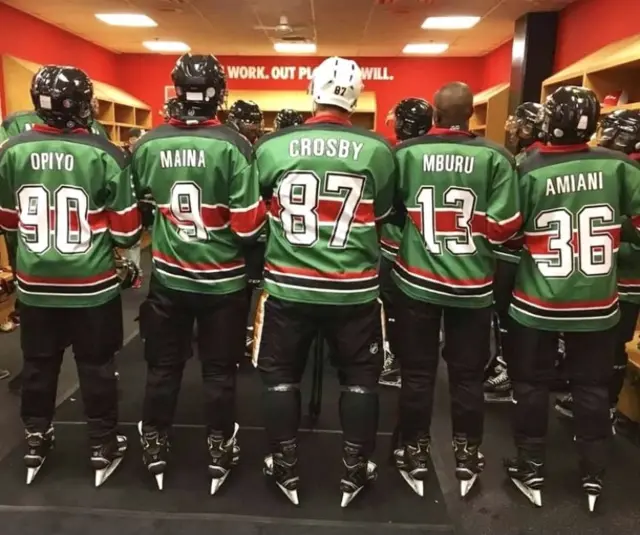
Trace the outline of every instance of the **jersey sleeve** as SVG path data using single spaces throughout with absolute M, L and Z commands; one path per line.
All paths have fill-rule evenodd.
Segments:
M 376 177 L 374 205 L 374 213 L 376 222 L 382 221 L 390 215 L 394 206 L 394 201 L 397 179 L 397 171 L 396 162 L 393 153 L 385 147 L 384 147 L 380 162 L 375 164 L 378 171 Z
M 9 138 L 9 137 L 4 127 L 2 126 L 0 126 L 0 143 L 1 143 Z
M 233 172 L 229 186 L 229 196 L 230 226 L 234 234 L 243 239 L 249 239 L 257 237 L 266 222 L 266 206 L 260 194 L 259 176 L 255 165 L 252 165 L 240 151 L 236 149 L 233 160 Z
M 105 204 L 109 225 L 109 229 L 113 239 L 117 246 L 125 248 L 131 247 L 139 241 L 142 229 L 141 218 L 135 195 L 130 166 L 124 154 L 122 163 L 113 160 L 113 164 L 108 166 L 110 177 L 107 181 L 107 195 Z
M 496 153 L 494 157 L 492 179 L 490 185 L 486 215 L 487 237 L 490 243 L 497 244 L 504 243 L 511 238 L 520 230 L 523 221 L 520 209 L 520 193 L 518 185 L 518 179 L 513 159 Z
M 631 160 L 623 162 L 623 172 L 621 194 L 621 207 L 623 214 L 630 217 L 632 225 L 635 229 L 640 230 L 640 165 Z
M 16 203 L 11 181 L 10 171 L 8 167 L 8 159 L 6 156 L 6 150 L 3 149 L 3 145 L 6 145 L 7 139 L 0 141 L 0 228 L 5 231 L 14 232 L 18 230 L 19 217 L 16 208 Z

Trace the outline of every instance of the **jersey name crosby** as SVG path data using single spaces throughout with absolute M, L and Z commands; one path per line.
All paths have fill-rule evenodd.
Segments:
M 206 159 L 204 150 L 190 149 L 177 149 L 175 150 L 164 150 L 160 151 L 160 163 L 162 168 L 206 168 Z
M 360 142 L 350 141 L 345 139 L 329 138 L 329 139 L 304 137 L 291 140 L 289 144 L 289 154 L 291 158 L 312 156 L 345 159 L 351 159 L 357 161 L 365 143 Z

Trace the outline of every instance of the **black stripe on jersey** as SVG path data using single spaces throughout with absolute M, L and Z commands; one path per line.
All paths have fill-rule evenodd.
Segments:
M 359 290 L 364 291 L 375 290 L 379 286 L 377 277 L 364 280 L 352 280 L 334 281 L 313 279 L 275 273 L 265 270 L 264 278 L 272 283 L 298 287 L 301 288 L 310 288 L 318 290 L 334 291 L 334 292 Z
M 56 285 L 33 283 L 28 283 L 18 278 L 18 285 L 20 289 L 28 293 L 41 294 L 56 294 L 79 295 L 84 295 L 93 294 L 110 289 L 119 284 L 118 278 L 115 273 L 111 278 L 96 283 L 83 285 Z
M 477 297 L 486 296 L 492 290 L 492 283 L 490 282 L 483 286 L 479 287 L 454 287 L 440 282 L 428 280 L 413 275 L 400 265 L 395 263 L 394 268 L 396 275 L 407 282 L 423 289 L 458 297 Z
M 538 307 L 530 303 L 526 302 L 514 295 L 512 305 L 524 312 L 526 312 L 541 317 L 557 319 L 570 319 L 574 318 L 595 319 L 609 316 L 618 310 L 618 301 L 606 308 L 572 310 L 560 309 L 551 309 Z
M 383 242 L 381 242 L 380 245 L 381 249 L 389 254 L 396 256 L 399 250 L 399 247 L 395 247 L 390 245 Z
M 222 271 L 204 272 L 197 272 L 186 270 L 176 266 L 167 263 L 157 258 L 153 258 L 153 262 L 158 270 L 167 274 L 190 279 L 196 281 L 217 281 L 224 280 L 244 275 L 245 273 L 245 266 L 243 265 L 230 269 Z
M 636 284 L 626 284 L 618 283 L 618 292 L 621 293 L 628 295 L 640 295 L 640 285 Z

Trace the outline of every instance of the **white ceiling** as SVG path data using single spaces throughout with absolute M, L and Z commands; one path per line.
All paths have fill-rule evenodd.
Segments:
M 8 4 L 111 50 L 127 53 L 148 52 L 141 44 L 144 40 L 178 40 L 188 43 L 194 52 L 209 52 L 219 55 L 274 55 L 273 44 L 280 36 L 274 31 L 254 29 L 255 26 L 276 26 L 281 15 L 286 15 L 291 25 L 302 27 L 292 35 L 317 41 L 317 55 L 374 56 L 400 56 L 404 45 L 410 42 L 447 42 L 451 45 L 445 56 L 475 56 L 487 53 L 512 37 L 514 21 L 526 12 L 561 9 L 574 0 L 47 0 L 1 0 Z M 469 15 L 481 16 L 482 20 L 473 29 L 458 31 L 427 31 L 420 28 L 426 16 Z M 156 28 L 122 28 L 112 27 L 95 20 L 94 13 L 141 12 L 151 17 L 160 25 Z

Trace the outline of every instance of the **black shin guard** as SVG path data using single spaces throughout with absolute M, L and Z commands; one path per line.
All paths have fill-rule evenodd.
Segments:
M 344 440 L 350 442 L 363 445 L 363 453 L 368 457 L 373 453 L 378 426 L 379 408 L 379 399 L 377 391 L 365 387 L 355 386 L 343 386 L 339 404 L 341 424 L 343 429 Z
M 298 384 L 281 384 L 268 387 L 266 387 L 263 393 L 263 409 L 268 437 L 272 445 L 295 438 L 297 434 L 300 423 L 301 415 L 301 396 Z

